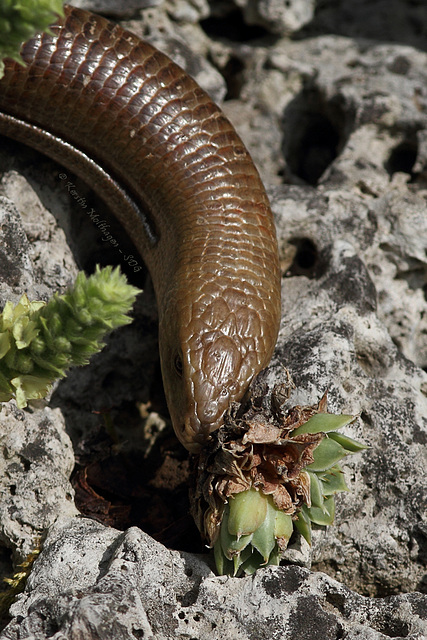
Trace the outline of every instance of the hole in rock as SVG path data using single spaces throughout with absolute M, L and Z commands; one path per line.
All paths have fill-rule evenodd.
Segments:
M 316 185 L 325 171 L 332 163 L 342 150 L 347 140 L 355 117 L 345 109 L 339 97 L 327 100 L 320 91 L 313 87 L 304 90 L 289 104 L 284 113 L 283 120 L 283 154 L 292 173 L 312 185 Z
M 392 149 L 389 159 L 385 164 L 385 167 L 391 177 L 395 172 L 401 172 L 409 174 L 413 180 L 414 176 L 413 168 L 417 159 L 418 151 L 418 145 L 416 140 L 407 140 L 402 142 Z
M 321 276 L 325 270 L 324 260 L 322 260 L 316 246 L 310 238 L 294 238 L 289 241 L 296 247 L 296 252 L 292 263 L 286 274 L 290 276 L 303 275 L 309 278 L 316 278 Z
M 1 576 L 5 578 L 12 578 L 14 570 L 12 559 L 12 552 L 4 547 L 0 547 L 0 566 Z M 9 614 L 9 606 L 4 606 L 0 608 L 0 633 L 4 628 L 10 621 L 11 617 Z M 1 591 L 5 591 L 7 594 L 9 587 L 4 582 L 0 590 Z
M 200 25 L 207 35 L 214 38 L 218 38 L 230 40 L 236 42 L 245 42 L 262 38 L 269 35 L 266 29 L 258 25 L 250 25 L 245 22 L 242 12 L 238 9 L 229 11 L 227 15 L 215 16 L 214 15 L 201 21 Z
M 240 95 L 244 80 L 243 72 L 245 67 L 241 60 L 240 60 L 235 56 L 231 56 L 224 68 L 221 71 L 227 86 L 227 93 L 224 99 L 227 100 L 238 99 Z
M 342 614 L 345 612 L 346 600 L 343 594 L 336 592 L 327 592 L 326 595 L 326 601 L 330 604 Z
M 20 455 L 19 457 L 23 466 L 24 470 L 27 472 L 29 472 L 31 465 L 30 461 L 23 455 Z M 29 451 L 31 454 L 31 444 L 29 447 Z
M 108 450 L 109 439 L 100 432 L 100 437 L 91 444 L 104 452 L 103 458 L 86 464 L 82 464 L 76 469 L 72 480 L 76 495 L 75 502 L 80 513 L 123 531 L 130 526 L 137 526 L 158 541 L 170 548 L 201 553 L 206 552 L 202 539 L 191 516 L 188 494 L 189 473 L 188 462 L 175 446 L 172 437 L 165 435 L 162 442 L 156 443 L 149 455 L 143 457 L 141 452 L 128 450 L 118 451 Z M 91 443 L 87 442 L 88 451 Z
M 381 623 L 373 624 L 372 626 L 381 633 L 388 637 L 393 638 L 406 638 L 409 634 L 409 627 L 407 623 L 403 621 L 399 620 L 388 619 Z

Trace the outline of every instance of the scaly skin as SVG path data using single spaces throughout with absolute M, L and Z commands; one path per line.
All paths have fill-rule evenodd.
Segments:
M 207 95 L 184 71 L 156 49 L 109 21 L 79 9 L 65 7 L 65 17 L 52 27 L 53 35 L 39 35 L 26 43 L 21 51 L 27 67 L 7 60 L 5 77 L 0 81 L 0 132 L 40 150 L 81 176 L 106 202 L 138 247 L 153 279 L 159 310 L 160 355 L 166 396 L 176 435 L 188 450 L 198 452 L 221 423 L 229 402 L 241 399 L 252 377 L 269 363 L 276 341 L 280 316 L 280 282 L 277 244 L 273 219 L 263 185 L 247 150 L 227 119 Z

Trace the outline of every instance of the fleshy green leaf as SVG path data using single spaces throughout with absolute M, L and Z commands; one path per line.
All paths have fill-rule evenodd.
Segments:
M 9 332 L 2 332 L 4 333 L 0 333 L 0 359 L 2 359 L 10 349 L 11 343 Z
M 229 515 L 230 510 L 228 505 L 226 505 L 224 511 L 220 531 L 220 538 L 223 551 L 228 559 L 231 560 L 243 550 L 252 540 L 253 534 L 247 535 L 243 535 L 238 538 L 234 535 L 230 534 L 228 529 Z
M 264 565 L 265 567 L 265 563 L 261 554 L 255 550 L 251 554 L 248 559 L 244 560 L 240 568 L 240 571 L 248 575 L 251 575 L 256 572 L 257 569 Z
M 291 432 L 291 437 L 307 433 L 314 434 L 314 433 L 334 431 L 354 421 L 358 416 L 354 416 L 341 414 L 319 413 L 313 416 L 306 422 Z
M 253 533 L 262 523 L 266 517 L 267 509 L 267 501 L 265 496 L 255 489 L 253 488 L 237 494 L 229 499 L 230 511 L 228 525 L 228 529 L 229 533 L 238 537 Z
M 223 552 L 221 542 L 219 537 L 214 546 L 214 555 L 216 568 L 219 575 L 234 575 L 234 566 L 232 561 L 227 559 Z
M 333 495 L 339 492 L 343 492 L 349 490 L 346 484 L 344 474 L 340 466 L 336 465 L 325 472 L 321 474 L 321 478 L 323 494 L 324 496 L 328 496 Z
M 45 396 L 48 392 L 52 383 L 52 380 L 31 375 L 21 375 L 12 379 L 11 383 L 15 389 L 16 404 L 19 408 L 23 408 L 27 406 L 27 401 L 33 399 L 39 399 Z
M 241 554 L 233 558 L 233 571 L 232 575 L 235 576 L 242 572 L 242 566 L 249 560 L 254 559 L 253 556 L 255 553 L 258 558 L 261 558 L 257 552 L 252 549 L 252 547 L 248 546 L 243 550 Z M 255 567 L 254 572 L 260 566 L 260 562 Z
M 28 316 L 21 316 L 14 324 L 12 332 L 15 340 L 17 349 L 23 349 L 26 347 L 28 347 L 31 342 L 37 335 L 39 331 L 35 322 L 31 321 Z
M 2 329 L 12 328 L 13 324 L 14 312 L 14 308 L 18 309 L 20 302 L 15 308 L 11 301 L 7 301 L 4 306 L 2 313 L 1 322 Z M 22 297 L 21 300 L 22 302 Z
M 340 444 L 329 438 L 325 437 L 314 450 L 313 453 L 314 462 L 306 467 L 306 471 L 316 471 L 314 472 L 324 471 L 332 467 L 340 460 L 348 454 L 348 453 Z
M 215 559 L 218 572 L 230 575 L 239 575 L 243 573 L 252 573 L 261 566 L 279 563 L 285 543 L 291 537 L 293 530 L 293 522 L 291 517 L 277 508 L 271 496 L 266 496 L 253 488 L 229 498 L 229 502 L 224 508 L 219 537 L 214 546 Z M 256 513 L 255 519 L 259 524 L 253 533 L 239 536 L 230 532 L 230 521 L 232 517 L 233 504 L 236 507 L 236 499 L 238 515 L 242 517 L 240 511 L 254 508 Z M 259 506 L 262 502 L 265 506 L 265 516 L 261 522 L 259 515 L 261 510 Z M 242 530 L 241 523 L 234 528 L 238 532 Z M 280 537 L 281 541 L 280 549 L 277 541 Z M 242 499 L 242 494 L 246 494 L 246 500 Z M 252 521 L 250 526 L 254 526 Z
M 343 448 L 352 453 L 359 452 L 370 447 L 361 443 L 345 435 L 340 433 L 333 432 L 329 434 L 329 437 L 339 443 Z
M 294 523 L 295 527 L 300 534 L 305 538 L 309 545 L 311 545 L 311 541 L 312 535 L 310 519 L 309 518 L 306 505 L 303 505 L 297 519 Z
M 291 516 L 290 516 L 282 511 L 276 510 L 275 513 L 275 521 L 274 534 L 276 538 L 285 538 L 289 540 L 293 532 L 293 522 Z
M 276 510 L 272 505 L 269 499 L 267 499 L 267 511 L 266 516 L 263 522 L 253 534 L 252 542 L 252 546 L 260 553 L 263 558 L 264 562 L 268 561 L 270 555 L 274 548 L 276 543 L 276 539 L 274 534 Z
M 15 390 L 14 389 L 4 377 L 0 372 L 0 402 L 7 402 L 13 398 Z
M 309 517 L 312 522 L 316 524 L 325 526 L 330 525 L 333 523 L 335 512 L 335 500 L 333 495 L 325 500 L 322 508 L 314 507 L 307 508 L 307 512 Z
M 324 498 L 323 489 L 322 484 L 317 474 L 313 472 L 308 472 L 310 479 L 310 494 L 311 502 L 312 506 L 321 507 L 323 506 Z
M 268 564 L 273 566 L 277 566 L 279 565 L 282 558 L 282 554 L 277 544 L 270 555 Z

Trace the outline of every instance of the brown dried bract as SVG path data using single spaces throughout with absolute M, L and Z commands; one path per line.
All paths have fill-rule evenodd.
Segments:
M 276 385 L 271 392 L 266 382 L 267 373 L 263 371 L 254 380 L 250 387 L 247 399 L 241 404 L 234 403 L 226 414 L 223 427 L 213 434 L 213 442 L 195 460 L 195 479 L 191 497 L 193 516 L 199 529 L 206 538 L 209 546 L 213 546 L 218 535 L 224 506 L 230 496 L 254 487 L 273 498 L 275 505 L 289 515 L 294 515 L 303 503 L 310 505 L 310 479 L 304 468 L 313 461 L 313 451 L 324 437 L 323 433 L 298 435 L 292 438 L 291 432 L 317 413 L 326 411 L 326 393 L 317 406 L 301 406 L 287 407 L 292 384 L 288 378 L 287 383 Z

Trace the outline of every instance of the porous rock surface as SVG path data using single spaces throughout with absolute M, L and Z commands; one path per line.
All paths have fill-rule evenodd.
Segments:
M 314 14 L 311 0 L 290 3 L 290 13 L 279 13 L 284 4 L 273 1 L 215 3 L 169 0 L 143 12 L 143 21 L 132 20 L 128 25 L 174 55 L 222 104 L 250 148 L 268 189 L 277 225 L 283 269 L 283 309 L 280 336 L 268 376 L 272 384 L 283 379 L 286 366 L 296 385 L 293 402 L 314 404 L 327 389 L 330 411 L 361 415 L 345 432 L 369 445 L 369 450 L 345 459 L 344 468 L 350 492 L 338 497 L 335 526 L 315 529 L 312 548 L 296 538 L 288 552 L 289 565 L 261 570 L 255 576 L 242 579 L 214 577 L 210 558 L 167 549 L 136 527 L 122 532 L 76 515 L 69 478 L 74 460 L 60 411 L 40 404 L 21 412 L 11 402 L 0 411 L 0 541 L 18 563 L 28 554 L 37 538 L 49 531 L 24 592 L 10 610 L 11 619 L 0 638 L 205 638 L 368 639 L 427 638 L 427 309 L 426 55 L 417 25 L 426 20 L 424 3 L 383 2 L 356 3 L 345 13 L 339 2 L 325 1 Z M 2 171 L 0 232 L 1 302 L 18 299 L 25 289 L 31 298 L 43 298 L 72 282 L 78 266 L 88 266 L 101 259 L 119 260 L 99 241 L 99 231 L 82 222 L 82 214 L 53 164 L 6 143 L 0 157 Z M 96 419 L 88 410 L 132 401 L 138 380 L 147 390 L 155 365 L 155 313 L 149 291 L 135 330 L 127 326 L 87 371 L 75 371 L 57 393 L 74 446 Z M 84 185 L 77 181 L 77 191 L 87 197 Z
M 37 562 L 28 581 L 26 592 L 12 607 L 14 619 L 1 637 L 5 639 L 32 638 L 36 640 L 49 637 L 57 639 L 74 638 L 141 638 L 161 640 L 176 638 L 193 638 L 217 640 L 255 638 L 301 640 L 332 640 L 339 637 L 381 639 L 389 637 L 402 637 L 420 640 L 426 628 L 427 614 L 421 594 L 406 594 L 387 598 L 371 599 L 358 595 L 326 575 L 295 566 L 263 569 L 252 577 L 237 579 L 215 577 L 204 561 L 193 555 L 167 550 L 136 527 L 121 533 L 84 519 L 75 519 L 52 529 L 46 541 L 43 553 Z

